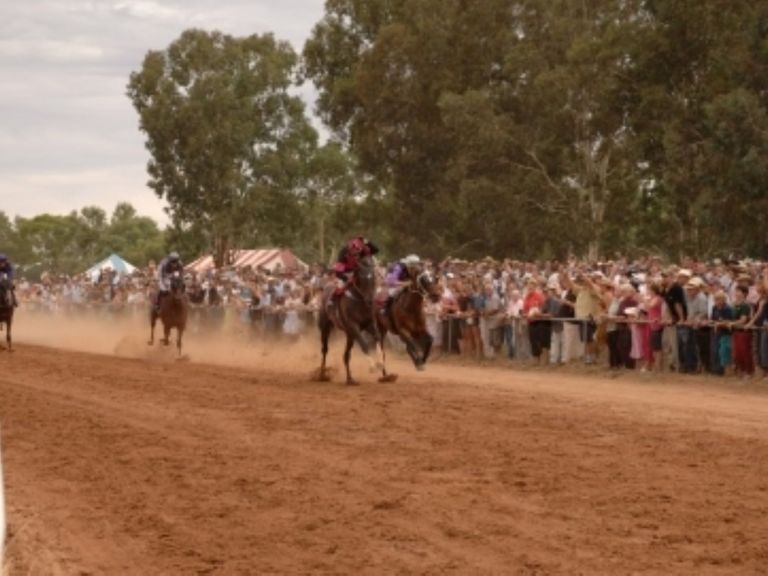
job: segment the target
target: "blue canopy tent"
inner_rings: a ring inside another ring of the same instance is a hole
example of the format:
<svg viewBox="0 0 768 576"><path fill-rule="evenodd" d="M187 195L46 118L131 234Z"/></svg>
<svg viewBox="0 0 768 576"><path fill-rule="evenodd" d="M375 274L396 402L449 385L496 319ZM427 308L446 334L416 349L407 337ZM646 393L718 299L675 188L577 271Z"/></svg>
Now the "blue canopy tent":
<svg viewBox="0 0 768 576"><path fill-rule="evenodd" d="M137 268L116 254L111 254L110 256L96 264L86 271L85 274L94 282L98 279L100 272L105 269L115 271L120 275L128 275L133 273Z"/></svg>

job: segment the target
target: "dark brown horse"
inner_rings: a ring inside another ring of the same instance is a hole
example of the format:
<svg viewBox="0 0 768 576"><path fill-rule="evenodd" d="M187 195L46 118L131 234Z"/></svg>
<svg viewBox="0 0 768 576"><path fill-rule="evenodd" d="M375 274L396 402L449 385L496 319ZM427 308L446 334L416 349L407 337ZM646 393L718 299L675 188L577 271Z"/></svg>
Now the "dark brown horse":
<svg viewBox="0 0 768 576"><path fill-rule="evenodd" d="M4 325L6 333L6 341L7 345L6 350L12 353L12 329L14 310L12 295L12 287L11 282L4 273L0 279L0 325Z"/></svg>
<svg viewBox="0 0 768 576"><path fill-rule="evenodd" d="M353 386L356 382L351 376L349 364L352 348L356 341L368 358L372 371L381 370L380 381L393 381L397 377L393 374L388 374L385 367L385 361L380 333L377 326L374 300L376 292L375 264L372 257L366 256L359 261L349 288L334 302L330 303L332 287L327 288L323 300L323 305L319 313L318 325L321 333L322 361L318 376L320 380L329 380L326 362L330 335L335 326L344 331L346 335L346 344L344 354L344 362L346 370L346 383ZM378 357L376 361L372 356L369 338L373 340L372 344L376 349Z"/></svg>
<svg viewBox="0 0 768 576"><path fill-rule="evenodd" d="M154 342L154 333L156 321L159 317L163 325L164 336L161 342L166 346L170 344L170 333L172 329L176 329L177 335L176 343L178 355L182 355L182 339L186 326L189 306L183 279L179 272L175 272L171 277L170 286L170 291L162 300L159 307L153 306L150 315L151 333L149 342L151 346Z"/></svg>
<svg viewBox="0 0 768 576"><path fill-rule="evenodd" d="M377 316L379 329L382 334L382 338L389 332L398 335L405 345L408 353L417 369L423 370L431 351L433 339L426 328L424 305L425 298L429 298L433 302L437 302L440 297L439 287L429 272L425 271L411 279L410 284L401 290L387 309L382 309Z"/></svg>

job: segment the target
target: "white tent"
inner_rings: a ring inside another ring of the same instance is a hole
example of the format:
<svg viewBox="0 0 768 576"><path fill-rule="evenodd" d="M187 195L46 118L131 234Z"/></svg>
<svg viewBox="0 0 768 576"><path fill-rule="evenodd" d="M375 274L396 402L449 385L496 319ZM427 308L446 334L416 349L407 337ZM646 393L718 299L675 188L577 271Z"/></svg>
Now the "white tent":
<svg viewBox="0 0 768 576"><path fill-rule="evenodd" d="M115 271L120 275L131 275L137 268L116 254L111 254L111 255L88 269L85 274L93 281L97 280L102 270L106 269Z"/></svg>

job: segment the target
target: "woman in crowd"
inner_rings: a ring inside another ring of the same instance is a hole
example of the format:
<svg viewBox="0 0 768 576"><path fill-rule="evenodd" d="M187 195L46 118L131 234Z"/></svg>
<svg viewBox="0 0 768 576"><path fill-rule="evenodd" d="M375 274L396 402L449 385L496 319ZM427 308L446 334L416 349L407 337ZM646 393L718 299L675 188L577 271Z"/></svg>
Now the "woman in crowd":
<svg viewBox="0 0 768 576"><path fill-rule="evenodd" d="M471 281L470 281L458 297L458 303L463 323L462 330L461 351L462 355L469 356L473 356L479 359L482 357L482 343L480 337L480 332L478 323L479 315L477 294Z"/></svg>
<svg viewBox="0 0 768 576"><path fill-rule="evenodd" d="M752 332L745 328L752 318L752 309L750 305L746 300L750 289L746 286L738 285L735 292L735 298L733 306L733 321L732 325L733 331L732 339L733 343L733 359L736 374L746 378L752 376L754 372L753 354L752 345Z"/></svg>
<svg viewBox="0 0 768 576"><path fill-rule="evenodd" d="M654 281L649 285L649 292L645 301L645 307L647 315L648 324L647 335L647 347L648 353L647 364L648 370L659 370L663 365L663 350L662 341L663 327L662 323L663 303L662 288L660 282Z"/></svg>
<svg viewBox="0 0 768 576"><path fill-rule="evenodd" d="M531 354L535 363L540 365L542 356L549 348L549 342L547 341L548 331L548 322L542 319L542 310L545 303L545 296L539 287L538 281L532 278L527 281L527 289L523 303L523 315L528 321L529 338L531 350Z"/></svg>
<svg viewBox="0 0 768 576"><path fill-rule="evenodd" d="M754 329L756 344L758 364L762 371L762 378L768 378L768 281L764 281L758 285L757 289L758 299L752 318L746 327L749 329Z"/></svg>

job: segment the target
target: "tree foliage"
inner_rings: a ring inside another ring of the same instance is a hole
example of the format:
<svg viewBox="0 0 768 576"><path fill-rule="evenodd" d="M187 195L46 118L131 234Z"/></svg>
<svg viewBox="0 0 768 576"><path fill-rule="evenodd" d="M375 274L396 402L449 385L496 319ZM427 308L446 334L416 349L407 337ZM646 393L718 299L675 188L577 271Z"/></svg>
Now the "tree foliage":
<svg viewBox="0 0 768 576"><path fill-rule="evenodd" d="M21 272L34 277L45 271L59 273L78 274L112 253L117 253L136 266L146 266L149 261L160 259L165 249L165 234L151 218L138 216L131 204L121 203L115 209L110 218L100 207L85 207L78 212L74 211L67 215L42 214L31 218L17 217L12 223L5 214L0 211L0 244L15 264L21 268Z"/></svg>
<svg viewBox="0 0 768 576"><path fill-rule="evenodd" d="M435 256L447 253L513 255L529 258L572 253L594 257L615 252L662 251L673 257L685 252L700 255L731 252L768 255L768 236L759 222L768 201L763 188L768 176L767 154L768 10L762 3L679 0L597 0L576 3L565 0L366 0L327 0L325 14L305 45L303 71L319 88L318 114L358 158L360 170L376 179L392 252L418 249Z"/></svg>
<svg viewBox="0 0 768 576"><path fill-rule="evenodd" d="M316 133L307 121L302 100L290 94L297 57L287 43L276 41L270 34L236 38L217 32L188 30L165 50L148 52L140 71L132 73L127 92L140 116L140 128L146 135L151 159L148 165L150 187L168 203L171 216L178 228L191 227L206 236L218 262L222 263L228 250L238 243L287 244L295 238L296 223L300 218L295 192L301 183L305 162L316 146Z"/></svg>

